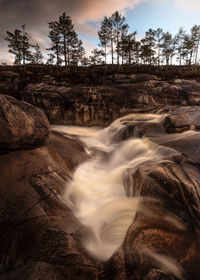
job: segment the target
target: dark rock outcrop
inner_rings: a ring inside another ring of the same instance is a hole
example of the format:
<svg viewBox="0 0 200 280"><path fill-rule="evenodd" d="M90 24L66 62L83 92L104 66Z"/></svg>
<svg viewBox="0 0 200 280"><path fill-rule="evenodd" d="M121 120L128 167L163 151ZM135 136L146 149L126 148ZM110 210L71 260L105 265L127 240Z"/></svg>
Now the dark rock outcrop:
<svg viewBox="0 0 200 280"><path fill-rule="evenodd" d="M44 83L28 85L25 91L19 93L19 97L21 100L25 100L42 109L48 117L51 123L60 124L94 125L103 125L111 123L115 119L125 114L132 112L146 112L159 110L167 105L170 106L184 106L189 105L191 106L198 105L200 100L200 83L193 81L184 81L180 84L177 80L169 82L155 80L141 82L137 82L133 84L124 84L108 86L88 87L84 86L67 87L55 85L49 85Z"/></svg>
<svg viewBox="0 0 200 280"><path fill-rule="evenodd" d="M13 98L7 96L0 95L0 151L21 149L43 145L45 142L49 134L49 124L47 119L44 113L39 109L27 103L18 101Z"/></svg>
<svg viewBox="0 0 200 280"><path fill-rule="evenodd" d="M195 106L200 104L200 84L199 67L155 67L128 65L114 66L108 65L92 67L63 67L36 65L27 65L25 68L21 67L10 67L0 68L0 93L11 95L20 100L26 101L43 110L51 123L58 124L95 125L105 125L109 124L115 119L130 112L146 112L158 110L166 106Z"/></svg>

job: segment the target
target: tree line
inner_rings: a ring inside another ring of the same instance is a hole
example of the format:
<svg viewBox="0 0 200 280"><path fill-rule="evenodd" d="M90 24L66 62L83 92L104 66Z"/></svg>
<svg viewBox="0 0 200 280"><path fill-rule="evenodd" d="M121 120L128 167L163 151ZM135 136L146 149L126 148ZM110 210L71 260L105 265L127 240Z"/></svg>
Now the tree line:
<svg viewBox="0 0 200 280"><path fill-rule="evenodd" d="M160 27L154 30L150 28L149 30L145 32L145 36L140 40L136 39L137 31L131 32L125 18L117 11L109 17L105 17L101 22L101 26L98 32L99 42L99 46L91 51L91 56L87 56L81 40L75 30L71 17L64 13L59 16L58 20L48 22L50 45L46 50L48 51L48 58L45 64L52 64L69 66L74 65L87 65L108 64L130 64L165 65L179 64L180 65L195 65L199 64L200 31L200 25L194 25L188 34L182 27L178 29L178 33L173 36L170 32L165 32ZM29 63L44 63L44 58L38 43L34 45L30 43L30 36L26 30L25 25L22 25L22 30L15 29L13 33L8 30L5 39L8 43L9 52L13 54L15 58L14 64L19 65Z"/></svg>

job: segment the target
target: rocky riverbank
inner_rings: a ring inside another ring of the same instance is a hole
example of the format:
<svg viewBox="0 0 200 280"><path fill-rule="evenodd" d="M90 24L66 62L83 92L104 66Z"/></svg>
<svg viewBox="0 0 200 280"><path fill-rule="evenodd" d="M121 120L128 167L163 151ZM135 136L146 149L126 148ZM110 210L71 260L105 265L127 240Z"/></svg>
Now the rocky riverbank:
<svg viewBox="0 0 200 280"><path fill-rule="evenodd" d="M52 124L85 125L89 126L100 125L108 125L115 119L128 113L135 112L155 112L167 106L173 107L178 106L198 106L200 101L200 69L197 67L193 68L189 67L164 67L134 66L106 66L88 67L70 68L33 65L34 66L18 67L4 67L0 69L0 93L3 94L11 95L20 100L25 101L39 108L45 113Z"/></svg>
<svg viewBox="0 0 200 280"><path fill-rule="evenodd" d="M8 96L1 96L0 101L0 190L1 194L0 213L0 278L4 280L19 279L49 279L95 279L104 280L115 279L174 280L178 279L199 280L200 240L200 164L200 133L193 131L200 128L200 112L199 107L182 107L178 109L167 110L168 114L163 116L159 122L153 122L135 115L135 122L125 119L122 130L116 130L114 142L119 143L134 136L139 138L146 137L158 145L172 148L176 150L166 155L166 160L158 164L146 163L133 172L129 171L124 183L127 196L138 196L151 198L143 201L141 210L137 214L135 219L129 228L123 243L108 261L101 262L90 256L81 242L87 231L63 200L62 196L74 173L77 166L95 156L96 151L88 153L84 143L76 135L62 134L50 131L47 119L41 110L27 103L16 100ZM173 133L187 131L178 135Z"/></svg>

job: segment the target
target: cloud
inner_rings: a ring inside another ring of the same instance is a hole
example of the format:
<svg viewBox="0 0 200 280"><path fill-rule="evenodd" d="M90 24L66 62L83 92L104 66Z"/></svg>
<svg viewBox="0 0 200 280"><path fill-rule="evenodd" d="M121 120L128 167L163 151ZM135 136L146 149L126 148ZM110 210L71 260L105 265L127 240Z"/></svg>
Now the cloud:
<svg viewBox="0 0 200 280"><path fill-rule="evenodd" d="M79 36L84 35L85 35L89 37L97 38L97 28L95 28L93 24L89 23L82 24L78 23L75 23L75 30L81 35Z"/></svg>
<svg viewBox="0 0 200 280"><path fill-rule="evenodd" d="M83 44L85 48L86 52L86 57L89 57L91 55L91 51L95 49L93 48L97 48L97 45L96 45L92 42L88 40L84 39L83 40Z"/></svg>
<svg viewBox="0 0 200 280"><path fill-rule="evenodd" d="M99 1L89 0L85 0L87 1L82 1L81 10L77 11L75 15L74 16L75 21L79 23L83 23L89 21L96 21L101 20L106 14L106 16L110 16L111 14L117 10L124 14L127 9L132 9L137 5L142 2L149 1L147 0L103 0Z"/></svg>
<svg viewBox="0 0 200 280"><path fill-rule="evenodd" d="M2 54L0 58L0 66L2 63L11 64L13 63L13 59L12 55L8 52L6 45L7 44L3 44L3 46L1 48L1 54Z"/></svg>
<svg viewBox="0 0 200 280"><path fill-rule="evenodd" d="M194 11L200 11L200 0L175 0L175 6L180 9L180 8L189 11L187 10Z"/></svg>

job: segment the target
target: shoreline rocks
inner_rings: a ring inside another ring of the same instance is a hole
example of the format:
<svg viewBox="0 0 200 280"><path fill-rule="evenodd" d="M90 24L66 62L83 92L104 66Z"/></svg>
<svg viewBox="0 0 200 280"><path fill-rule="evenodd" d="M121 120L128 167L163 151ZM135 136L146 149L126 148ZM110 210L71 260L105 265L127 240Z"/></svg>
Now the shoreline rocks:
<svg viewBox="0 0 200 280"><path fill-rule="evenodd" d="M31 148L40 146L44 145L49 135L50 131L48 120L43 112L39 109L25 102L18 101L13 98L0 95L0 151L7 151L21 149Z"/></svg>

